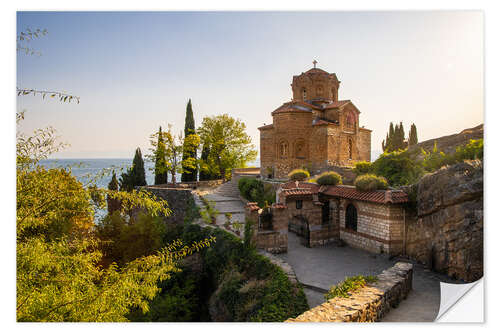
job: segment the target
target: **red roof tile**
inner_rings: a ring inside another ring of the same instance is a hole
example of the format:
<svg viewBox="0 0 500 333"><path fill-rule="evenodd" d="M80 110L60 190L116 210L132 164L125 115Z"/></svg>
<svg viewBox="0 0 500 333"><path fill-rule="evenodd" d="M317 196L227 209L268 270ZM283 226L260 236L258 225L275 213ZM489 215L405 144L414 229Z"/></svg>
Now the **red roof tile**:
<svg viewBox="0 0 500 333"><path fill-rule="evenodd" d="M349 100L342 100L340 101L336 101L331 103L324 106L324 109L338 108L352 102Z"/></svg>
<svg viewBox="0 0 500 333"><path fill-rule="evenodd" d="M257 128L260 130L272 129L274 126L273 124L267 124L269 125L265 125Z"/></svg>
<svg viewBox="0 0 500 333"><path fill-rule="evenodd" d="M281 187L285 196L293 195L309 195L319 193L326 195L349 199L379 203L385 204L386 203L401 203L408 202L408 197L406 193L400 190L390 190L364 191L359 191L353 186L340 185L336 186L328 186L324 185L320 186L314 183L300 182L297 184L294 182L289 182L282 185Z"/></svg>

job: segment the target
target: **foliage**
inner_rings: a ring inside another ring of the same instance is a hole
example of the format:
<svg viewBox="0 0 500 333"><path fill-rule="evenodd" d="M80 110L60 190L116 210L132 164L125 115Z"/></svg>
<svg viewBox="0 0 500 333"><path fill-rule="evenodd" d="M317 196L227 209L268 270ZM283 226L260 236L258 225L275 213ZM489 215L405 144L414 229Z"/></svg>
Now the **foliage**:
<svg viewBox="0 0 500 333"><path fill-rule="evenodd" d="M211 238L186 245L179 239L154 254L136 259L119 267L114 262L103 268L99 240L92 235L94 213L90 190L86 188L72 176L71 171L60 169L46 170L35 162L46 153L58 150L52 132L42 132L42 136L29 137L17 142L17 155L16 222L16 263L17 321L124 321L130 308L137 307L144 311L148 311L148 302L160 291L156 283L168 279L172 273L178 271L177 262L182 258L211 244L215 240ZM125 209L141 206L154 216L160 214L170 214L166 203L142 192L133 191L128 193L105 189L94 189L93 197L102 197L106 194L123 202Z"/></svg>
<svg viewBox="0 0 500 333"><path fill-rule="evenodd" d="M407 143L405 143L405 134L402 122L398 125L397 123L395 127L391 121L389 128L389 131L386 135L386 139L382 143L382 150L385 152L391 152L401 150L407 149Z"/></svg>
<svg viewBox="0 0 500 333"><path fill-rule="evenodd" d="M410 129L408 142L409 146L412 146L418 144L418 140L417 129L415 124L412 124Z"/></svg>
<svg viewBox="0 0 500 333"><path fill-rule="evenodd" d="M21 31L17 37L16 35L16 52L19 54L32 55L36 55L41 56L41 52L29 47L29 43L33 40L39 38L48 34L48 30L39 28L32 30L28 27L25 31ZM24 96L28 95L33 94L33 96L40 95L44 100L47 95L51 98L58 98L62 102L69 102L76 101L78 105L80 102L80 98L77 96L57 91L53 91L43 90L28 88L22 88L16 87L17 96Z"/></svg>
<svg viewBox="0 0 500 333"><path fill-rule="evenodd" d="M233 118L226 114L203 118L201 127L198 128L198 133L205 151L207 155L205 160L202 152L201 166L200 167L203 172L207 174L217 176L218 178L229 179L231 174L231 169L245 167L247 163L254 160L257 156L257 152L251 142L250 136L245 132L246 128L245 124L239 120Z"/></svg>
<svg viewBox="0 0 500 333"><path fill-rule="evenodd" d="M196 134L195 129L195 123L193 114L192 107L191 99L189 99L186 109L184 136L186 139L184 143L183 156L182 162L183 172L181 178L181 182L196 181L197 179L197 151L199 144L199 138L197 135L198 140L195 148L188 145L194 143L192 138L188 140L189 136Z"/></svg>
<svg viewBox="0 0 500 333"><path fill-rule="evenodd" d="M219 212L215 207L215 202L207 199L205 197L201 197L201 199L205 207L201 209L200 214L205 223L210 224L215 224L216 222L216 218L219 213Z"/></svg>
<svg viewBox="0 0 500 333"><path fill-rule="evenodd" d="M373 173L373 164L370 162L364 161L363 161L355 163L353 170L353 172L358 175L360 175L368 173Z"/></svg>
<svg viewBox="0 0 500 333"><path fill-rule="evenodd" d="M135 155L133 161L132 167L127 170L126 172L121 174L120 179L120 191L126 191L130 192L137 186L143 186L147 185L145 175L144 163L141 152L140 148L136 148Z"/></svg>
<svg viewBox="0 0 500 333"><path fill-rule="evenodd" d="M388 185L387 180L383 177L372 174L366 174L358 176L355 180L354 184L357 190L363 191L367 191L382 190L387 189Z"/></svg>
<svg viewBox="0 0 500 333"><path fill-rule="evenodd" d="M155 166L154 168L155 178L154 183L155 185L168 183L168 176L166 160L165 158L166 152L165 142L163 138L163 134L161 126L160 126L155 138L153 135L151 142L152 146L157 148L153 150L154 162ZM152 140L156 139L156 143Z"/></svg>
<svg viewBox="0 0 500 333"><path fill-rule="evenodd" d="M324 295L326 301L335 297L347 298L354 292L362 288L367 284L376 282L378 277L372 276L368 276L358 275L351 277L345 278L345 280L340 283L336 285L331 287L327 294Z"/></svg>
<svg viewBox="0 0 500 333"><path fill-rule="evenodd" d="M211 174L209 169L207 168L201 168L199 174L199 180L202 181L208 180L212 180L217 178L216 175ZM203 145L201 156L200 165L208 165L208 158L210 154L210 150L209 145Z"/></svg>
<svg viewBox="0 0 500 333"><path fill-rule="evenodd" d="M294 169L288 174L288 178L293 181L303 181L308 178L310 177L310 174L307 170L303 169Z"/></svg>
<svg viewBox="0 0 500 333"><path fill-rule="evenodd" d="M317 184L322 185L335 185L342 184L342 177L336 172L332 171L328 171L320 174L315 180Z"/></svg>
<svg viewBox="0 0 500 333"><path fill-rule="evenodd" d="M250 249L255 248L255 244L253 244L252 239L252 228L255 223L251 220L247 218L245 219L244 234L243 241L245 248L246 248Z"/></svg>
<svg viewBox="0 0 500 333"><path fill-rule="evenodd" d="M372 163L374 174L384 177L388 182L390 186L397 186L413 184L423 175L423 169L420 162L419 163L416 159L407 149L403 151L395 151L388 153L386 152L380 155L376 161Z"/></svg>
<svg viewBox="0 0 500 333"><path fill-rule="evenodd" d="M119 211L120 209L121 204L120 204L119 200L111 198L110 196L107 196L107 202L108 214L110 215L114 213L112 212ZM108 190L113 191L118 191L119 187L118 180L117 180L115 171L113 170L112 174L112 178L109 184L108 185Z"/></svg>
<svg viewBox="0 0 500 333"><path fill-rule="evenodd" d="M241 177L238 182L238 188L242 197L252 202L256 202L260 207L264 207L265 203L270 204L275 202L275 192L272 186L252 177Z"/></svg>
<svg viewBox="0 0 500 333"><path fill-rule="evenodd" d="M457 162L460 161L476 159L483 159L483 139L479 139L475 140L471 139L468 144L464 146L466 147L458 146L454 155L454 158Z"/></svg>

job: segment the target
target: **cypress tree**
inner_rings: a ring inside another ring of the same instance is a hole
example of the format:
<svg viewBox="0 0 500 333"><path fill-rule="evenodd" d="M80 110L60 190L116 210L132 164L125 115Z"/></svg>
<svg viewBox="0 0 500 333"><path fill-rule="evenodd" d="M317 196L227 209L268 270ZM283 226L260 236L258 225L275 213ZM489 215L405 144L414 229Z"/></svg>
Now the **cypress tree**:
<svg viewBox="0 0 500 333"><path fill-rule="evenodd" d="M412 146L418 144L418 142L417 129L415 124L412 124L410 129L409 138L409 146Z"/></svg>
<svg viewBox="0 0 500 333"><path fill-rule="evenodd" d="M394 150L394 145L395 131L393 123L391 122L390 124L388 136L388 139L386 143L387 151L390 152Z"/></svg>
<svg viewBox="0 0 500 333"><path fill-rule="evenodd" d="M158 139L155 154L155 185L162 184L166 184L168 181L168 172L166 168L166 163L165 156L166 152L165 145L162 133L162 129L160 125L158 135Z"/></svg>
<svg viewBox="0 0 500 333"><path fill-rule="evenodd" d="M191 99L189 99L186 109L185 121L184 136L186 139L190 135L195 134L195 125L192 107ZM197 179L197 168L190 168L183 171L181 177L181 182L196 181ZM184 147L183 152L183 161L189 158L193 158L196 159L197 155L196 151L190 151Z"/></svg>
<svg viewBox="0 0 500 333"><path fill-rule="evenodd" d="M405 134L403 124L404 123L400 122L398 130L397 138L398 144L397 142L397 147L398 151L400 149L402 150L406 148L405 145L404 141L405 139Z"/></svg>
<svg viewBox="0 0 500 333"><path fill-rule="evenodd" d="M120 210L121 206L120 201L116 199L111 198L110 199L109 194L106 199L107 201L108 214L111 215L115 211ZM113 170L112 178L109 184L108 185L108 189L114 191L118 191L119 186L115 171Z"/></svg>
<svg viewBox="0 0 500 333"><path fill-rule="evenodd" d="M143 186L147 185L145 178L145 174L144 163L141 151L138 147L135 152L135 156L134 156L132 168L128 169L127 172L123 173L120 178L120 190L125 191L129 191L133 190L135 186Z"/></svg>

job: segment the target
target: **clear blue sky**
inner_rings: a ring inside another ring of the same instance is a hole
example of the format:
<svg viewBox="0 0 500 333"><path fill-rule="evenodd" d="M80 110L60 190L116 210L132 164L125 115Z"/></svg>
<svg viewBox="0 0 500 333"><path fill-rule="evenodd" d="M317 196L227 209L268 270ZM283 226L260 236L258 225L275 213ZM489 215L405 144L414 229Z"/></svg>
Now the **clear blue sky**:
<svg viewBox="0 0 500 333"><path fill-rule="evenodd" d="M227 113L244 121L256 147L259 143L258 126L272 121L270 112L292 97L290 85L293 76L311 68L313 59L318 60L318 67L337 74L341 82L339 99L350 99L361 111L360 124L372 130L372 151L379 151L390 121L403 122L407 131L413 121L417 126L420 141L456 132L483 123L483 16L481 12L461 11L436 11L432 12L228 12L82 12L20 12L17 16L18 32L27 28L47 28L50 34L31 43L31 47L41 51L43 56L17 55L17 87L58 90L81 96L80 105L43 100L39 97L17 97L17 109L27 111L21 130L27 132L51 124L71 147L55 157L132 157L134 149L139 146L145 152L149 147L149 136L161 125L173 124L177 132L183 129L186 103L191 97L197 127L204 116Z"/></svg>

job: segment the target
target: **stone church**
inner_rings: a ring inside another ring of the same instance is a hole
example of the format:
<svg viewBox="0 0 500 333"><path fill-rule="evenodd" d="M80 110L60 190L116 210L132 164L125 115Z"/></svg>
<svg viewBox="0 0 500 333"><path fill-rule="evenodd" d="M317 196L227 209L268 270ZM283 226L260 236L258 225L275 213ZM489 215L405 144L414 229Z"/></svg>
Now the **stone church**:
<svg viewBox="0 0 500 333"><path fill-rule="evenodd" d="M261 178L286 178L288 173L295 168L306 168L314 174L318 173L334 166L341 167L350 166L359 161L370 161L371 141L371 130L359 126L359 120L360 110L349 100L339 100L338 95L340 83L335 73L329 73L316 67L316 61L313 61L314 68L293 77L292 84L293 99L272 111L273 123L260 127L260 148Z"/></svg>

